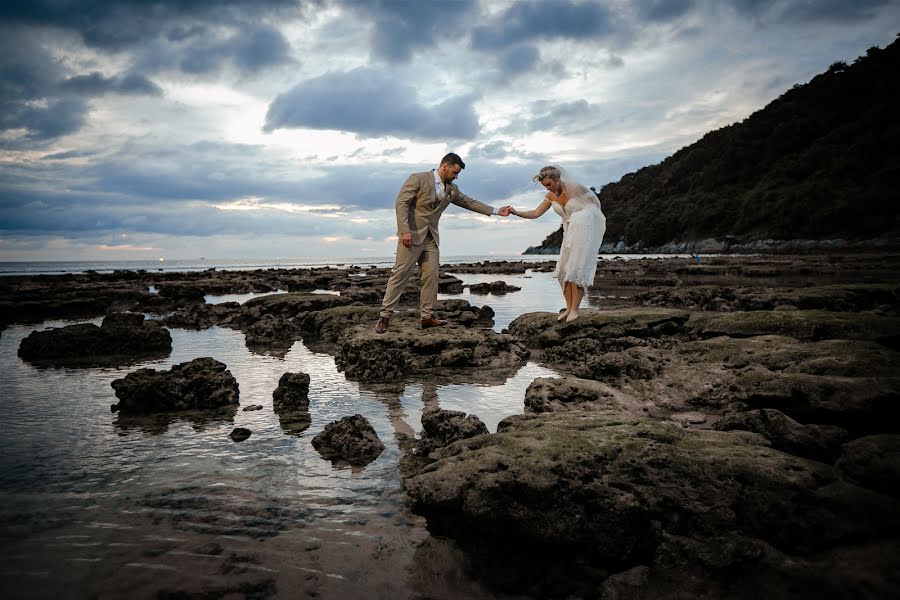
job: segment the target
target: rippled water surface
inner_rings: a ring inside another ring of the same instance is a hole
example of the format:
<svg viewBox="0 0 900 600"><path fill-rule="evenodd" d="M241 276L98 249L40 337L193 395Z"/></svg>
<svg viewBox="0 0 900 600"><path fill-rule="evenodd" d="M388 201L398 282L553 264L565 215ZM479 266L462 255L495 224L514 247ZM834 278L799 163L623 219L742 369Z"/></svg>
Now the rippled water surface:
<svg viewBox="0 0 900 600"><path fill-rule="evenodd" d="M493 431L503 417L522 412L525 389L536 378L556 373L531 361L508 379L487 382L475 372L465 381L426 376L398 385L366 385L346 380L330 355L312 352L300 341L283 357L251 354L240 331L218 328L203 331L171 330L174 348L168 357L119 368L36 368L17 358L18 343L33 330L69 324L58 320L35 326L11 326L0 335L2 418L5 441L0 466L0 515L4 530L0 561L5 593L18 598L154 597L165 591L246 596L400 598L425 594L437 598L492 596L460 573L459 554L447 541L430 538L423 520L409 512L399 479L397 434L418 434L424 404L475 414ZM109 410L116 400L110 383L141 367L162 368L207 355L225 363L240 384L240 408L231 420L169 418L130 420ZM387 449L363 470L338 469L318 455L309 441L328 423L359 412L371 422ZM520 313L561 309L561 293L550 272L521 275L460 275L466 284L500 279L524 289L506 296L442 295L494 307L498 332ZM282 374L289 371L310 373L311 426L299 436L285 433L272 409L272 394ZM249 427L253 436L238 444L228 437L234 427ZM587 299L587 306L603 301L595 294ZM240 410L258 403L262 410Z"/></svg>

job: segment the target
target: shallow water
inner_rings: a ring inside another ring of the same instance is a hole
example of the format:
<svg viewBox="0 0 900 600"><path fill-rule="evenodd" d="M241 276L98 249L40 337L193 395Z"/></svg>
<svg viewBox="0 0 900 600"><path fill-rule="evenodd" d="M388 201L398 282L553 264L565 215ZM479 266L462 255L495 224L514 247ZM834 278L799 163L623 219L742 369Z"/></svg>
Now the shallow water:
<svg viewBox="0 0 900 600"><path fill-rule="evenodd" d="M196 331L172 329L173 351L168 357L119 368L36 368L18 359L19 342L33 330L69 324L57 320L37 326L11 326L0 335L0 392L5 446L0 462L0 517L4 530L0 566L6 596L23 598L154 597L161 591L242 591L246 595L291 597L313 593L323 597L402 598L425 594L437 598L493 596L464 574L461 556L451 543L429 537L424 520L410 513L400 484L397 434L418 434L424 404L476 414L493 432L502 418L522 412L525 389L537 377L557 375L551 370L531 361L511 377L487 383L475 372L469 381L422 377L403 385L366 385L346 380L330 355L314 352L298 341L284 357L254 354L246 348L242 332L221 328ZM196 420L184 418L130 420L109 410L116 400L110 383L141 367L162 368L208 355L226 364L240 385L240 407L232 418ZM339 469L320 457L309 442L327 423L357 413L367 417L386 446L384 453L362 470ZM560 289L550 272L521 275L460 275L465 284L500 279L524 289L504 296L444 295L494 307L498 332L520 313L561 309ZM310 373L311 426L298 436L285 433L272 409L272 392L282 374L289 371ZM228 437L234 427L249 427L253 436L238 444ZM261 411L240 410L258 403ZM587 307L599 300L596 295L587 298Z"/></svg>

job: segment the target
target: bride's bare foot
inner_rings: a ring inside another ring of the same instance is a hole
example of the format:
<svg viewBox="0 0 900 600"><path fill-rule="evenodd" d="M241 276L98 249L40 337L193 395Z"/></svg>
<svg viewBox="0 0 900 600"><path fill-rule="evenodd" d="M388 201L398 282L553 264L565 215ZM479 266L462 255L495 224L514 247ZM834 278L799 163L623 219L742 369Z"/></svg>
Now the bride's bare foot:
<svg viewBox="0 0 900 600"><path fill-rule="evenodd" d="M573 310L566 316L565 321L567 322L571 322L579 318L580 314L578 311Z"/></svg>
<svg viewBox="0 0 900 600"><path fill-rule="evenodd" d="M570 313L569 309L564 309L560 314L557 319L558 322L564 321L567 318Z"/></svg>

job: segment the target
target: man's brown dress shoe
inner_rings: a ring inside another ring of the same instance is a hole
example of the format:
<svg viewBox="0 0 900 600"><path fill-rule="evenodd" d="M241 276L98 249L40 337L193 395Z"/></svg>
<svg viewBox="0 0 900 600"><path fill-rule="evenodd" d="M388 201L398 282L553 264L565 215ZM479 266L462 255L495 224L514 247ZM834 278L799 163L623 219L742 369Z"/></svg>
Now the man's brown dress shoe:
<svg viewBox="0 0 900 600"><path fill-rule="evenodd" d="M437 319L433 318L421 319L420 323L422 329L426 329L431 327L442 326L447 325L448 321L444 320Z"/></svg>
<svg viewBox="0 0 900 600"><path fill-rule="evenodd" d="M376 334L382 334L387 331L390 318L388 317L380 317L376 324L375 329Z"/></svg>

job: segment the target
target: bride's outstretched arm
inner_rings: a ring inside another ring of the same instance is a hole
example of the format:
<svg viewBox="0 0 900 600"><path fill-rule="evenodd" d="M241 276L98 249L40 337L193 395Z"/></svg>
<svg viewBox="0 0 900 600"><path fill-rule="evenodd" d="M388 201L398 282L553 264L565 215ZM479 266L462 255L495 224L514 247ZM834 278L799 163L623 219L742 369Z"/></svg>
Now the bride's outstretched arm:
<svg viewBox="0 0 900 600"><path fill-rule="evenodd" d="M545 198L535 209L528 211L518 211L512 208L511 214L524 218L529 219L537 218L544 214L551 206L551 202Z"/></svg>

